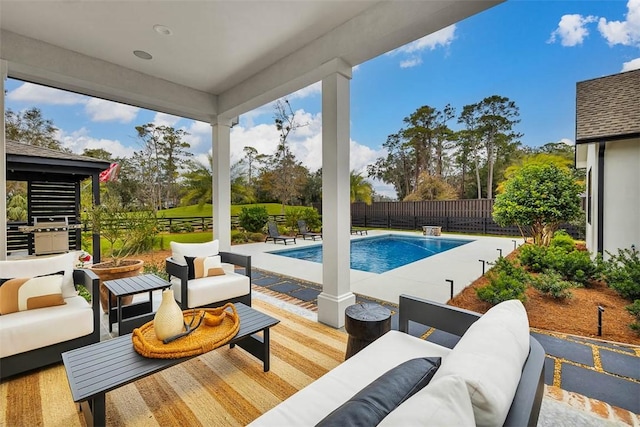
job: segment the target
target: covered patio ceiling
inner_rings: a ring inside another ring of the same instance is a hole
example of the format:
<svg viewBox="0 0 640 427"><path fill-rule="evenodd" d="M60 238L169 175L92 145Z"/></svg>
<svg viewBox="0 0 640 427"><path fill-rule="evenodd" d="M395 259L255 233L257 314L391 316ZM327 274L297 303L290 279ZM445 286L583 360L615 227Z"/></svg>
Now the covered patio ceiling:
<svg viewBox="0 0 640 427"><path fill-rule="evenodd" d="M209 121L216 115L232 118L320 80L328 73L345 66L351 67L436 31L501 2L501 0L357 1L175 1L157 0L135 1L26 1L0 0L0 56L8 62L8 76L202 121ZM151 60L140 59L132 54L137 49L153 55ZM172 34L162 34L165 28L153 29L157 24L167 27Z"/></svg>
<svg viewBox="0 0 640 427"><path fill-rule="evenodd" d="M323 260L323 291L318 297L318 319L337 328L344 324L344 309L356 300L350 288L349 257L350 206L349 201L350 83L352 67L446 27L493 6L503 0L423 0L369 1L365 0L213 1L182 1L160 0L130 1L61 0L27 1L0 0L0 106L4 111L4 77L10 77L209 123L212 127L212 149L214 161L213 206L213 231L223 251L230 249L230 127L234 117L322 80ZM5 176L0 176L0 224L6 218ZM5 228L0 228L0 260L6 252ZM4 133L0 131L0 163L5 164ZM0 119L0 129L4 128L4 113Z"/></svg>

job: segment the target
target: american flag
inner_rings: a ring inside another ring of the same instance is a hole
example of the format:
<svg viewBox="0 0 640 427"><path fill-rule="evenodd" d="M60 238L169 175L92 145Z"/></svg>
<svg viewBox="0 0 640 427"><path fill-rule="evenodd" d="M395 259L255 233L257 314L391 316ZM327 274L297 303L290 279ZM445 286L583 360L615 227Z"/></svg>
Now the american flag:
<svg viewBox="0 0 640 427"><path fill-rule="evenodd" d="M110 167L107 169L101 172L99 176L99 180L100 182L104 182L115 181L119 172L121 166L117 163L111 163Z"/></svg>

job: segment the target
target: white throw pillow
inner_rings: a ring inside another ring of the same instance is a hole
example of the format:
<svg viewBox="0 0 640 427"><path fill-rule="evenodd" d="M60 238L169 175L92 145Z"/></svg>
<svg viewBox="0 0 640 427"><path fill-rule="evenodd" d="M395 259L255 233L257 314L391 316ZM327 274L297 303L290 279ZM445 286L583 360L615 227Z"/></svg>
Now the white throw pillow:
<svg viewBox="0 0 640 427"><path fill-rule="evenodd" d="M521 376L522 368L529 354L529 324L525 308L519 300L508 300L493 307L469 328L448 356L443 359L441 366L434 376L433 380L451 375L458 375L465 380L473 406L476 424L480 426L499 426L503 425L515 394Z"/></svg>
<svg viewBox="0 0 640 427"><path fill-rule="evenodd" d="M170 246L172 251L172 258L182 264L187 264L184 256L199 257L204 257L217 255L219 252L219 240L216 239L210 242L200 243L188 243L170 242Z"/></svg>
<svg viewBox="0 0 640 427"><path fill-rule="evenodd" d="M27 259L0 261L0 278L4 278L31 277L55 274L61 271L64 272L62 287L62 294L63 298L69 298L78 294L75 288L73 278L73 272L77 257L77 252L72 251L64 254Z"/></svg>
<svg viewBox="0 0 640 427"><path fill-rule="evenodd" d="M461 377L450 375L430 382L427 386L405 401L382 420L379 426L454 426L458 427L475 426L474 413L465 382Z"/></svg>

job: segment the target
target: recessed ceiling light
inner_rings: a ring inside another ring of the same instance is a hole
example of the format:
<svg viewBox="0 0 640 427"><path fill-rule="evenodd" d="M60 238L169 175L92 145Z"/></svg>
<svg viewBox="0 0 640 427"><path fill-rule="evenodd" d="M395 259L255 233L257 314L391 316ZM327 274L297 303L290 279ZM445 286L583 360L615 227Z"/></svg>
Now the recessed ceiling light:
<svg viewBox="0 0 640 427"><path fill-rule="evenodd" d="M147 60L151 60L152 59L152 55L147 52L140 50L136 50L132 52L135 56L141 59Z"/></svg>
<svg viewBox="0 0 640 427"><path fill-rule="evenodd" d="M158 33L162 35L172 35L173 33L172 29L164 25L157 24L153 26L153 29Z"/></svg>

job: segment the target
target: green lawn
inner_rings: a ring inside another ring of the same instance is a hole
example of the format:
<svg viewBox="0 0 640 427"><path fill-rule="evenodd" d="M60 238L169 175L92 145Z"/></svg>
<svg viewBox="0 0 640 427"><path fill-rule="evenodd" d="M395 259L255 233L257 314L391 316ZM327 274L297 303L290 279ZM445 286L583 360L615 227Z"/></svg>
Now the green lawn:
<svg viewBox="0 0 640 427"><path fill-rule="evenodd" d="M166 218L187 217L208 217L212 216L212 204L206 204L201 207L195 205L175 208L159 211L157 216L162 216ZM231 205L231 215L236 216L240 213L243 207L249 207L259 205L265 206L269 215L278 215L282 214L282 205L278 203L261 203L263 204L250 205Z"/></svg>

